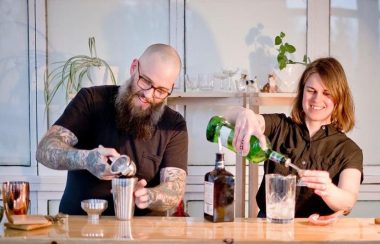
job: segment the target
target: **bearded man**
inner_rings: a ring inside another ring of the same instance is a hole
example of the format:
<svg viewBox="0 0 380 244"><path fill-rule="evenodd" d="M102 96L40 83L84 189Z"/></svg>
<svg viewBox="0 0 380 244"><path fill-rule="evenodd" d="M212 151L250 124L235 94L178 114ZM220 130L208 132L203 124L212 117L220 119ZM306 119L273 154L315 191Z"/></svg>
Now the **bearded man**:
<svg viewBox="0 0 380 244"><path fill-rule="evenodd" d="M173 90L174 83L179 74L181 67L180 57L173 47L163 44L155 44L148 47L139 59L134 59L130 68L130 79L122 86L100 86L81 89L65 110L61 116L49 130L39 143L36 154L37 161L50 168L60 170L68 170L66 186L59 208L60 213L76 215L82 215L86 214L80 206L82 200L93 198L108 200L108 207L103 215L114 215L114 208L111 190L111 179L117 176L111 172L109 160L122 154L127 155L136 164L138 181L134 195L136 204L135 215L145 215L165 211L178 205L184 194L186 181L188 141L188 135L185 121L182 116L165 105L166 100Z"/></svg>

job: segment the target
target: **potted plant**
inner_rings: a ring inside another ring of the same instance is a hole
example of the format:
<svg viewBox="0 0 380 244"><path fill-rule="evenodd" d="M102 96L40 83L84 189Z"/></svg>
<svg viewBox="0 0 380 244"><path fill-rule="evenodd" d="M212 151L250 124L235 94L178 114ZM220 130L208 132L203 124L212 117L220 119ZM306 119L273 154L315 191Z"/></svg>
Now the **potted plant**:
<svg viewBox="0 0 380 244"><path fill-rule="evenodd" d="M283 92L294 92L297 86L299 79L307 64L310 63L310 58L305 54L302 61L295 61L291 59L289 55L296 52L295 46L284 41L285 36L286 36L284 32L280 32L280 34L275 37L274 43L276 47L278 52L277 56L278 70L276 69L274 70L274 74L276 82L280 91Z"/></svg>
<svg viewBox="0 0 380 244"><path fill-rule="evenodd" d="M94 37L89 37L89 44L90 56L84 55L77 55L72 57L65 61L55 63L57 66L50 73L46 73L44 79L44 95L46 108L48 107L59 89L64 89L67 100L79 91L83 87L84 83L89 81L90 83L94 84L93 69L95 68L99 69L104 68L106 73L110 78L112 83L116 84L115 76L109 64L104 60L98 57L97 55Z"/></svg>
<svg viewBox="0 0 380 244"><path fill-rule="evenodd" d="M290 54L295 53L296 49L293 45L286 42L284 44L284 37L286 36L284 32L280 32L280 34L275 37L275 41L274 43L277 48L278 52L277 59L279 69L282 70L286 68L288 64L299 64L306 65L310 62L310 58L308 58L306 54L303 56L303 60L301 61L294 61L287 56Z"/></svg>

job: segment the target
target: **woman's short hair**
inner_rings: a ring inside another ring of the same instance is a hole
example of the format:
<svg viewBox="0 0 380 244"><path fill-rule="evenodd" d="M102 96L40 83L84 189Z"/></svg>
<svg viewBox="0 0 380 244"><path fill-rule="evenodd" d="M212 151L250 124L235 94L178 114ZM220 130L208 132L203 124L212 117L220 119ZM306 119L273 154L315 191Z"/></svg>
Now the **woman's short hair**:
<svg viewBox="0 0 380 244"><path fill-rule="evenodd" d="M311 75L317 73L321 78L324 84L328 90L334 102L334 108L331 117L332 125L339 130L343 132L348 132L355 126L354 105L351 93L345 73L343 68L339 61L331 57L327 57L325 58L320 58L307 65L307 66L300 79L298 86L297 94L292 108L291 115L292 118L295 123L300 124L304 123L305 116L302 105L303 95L306 82Z"/></svg>

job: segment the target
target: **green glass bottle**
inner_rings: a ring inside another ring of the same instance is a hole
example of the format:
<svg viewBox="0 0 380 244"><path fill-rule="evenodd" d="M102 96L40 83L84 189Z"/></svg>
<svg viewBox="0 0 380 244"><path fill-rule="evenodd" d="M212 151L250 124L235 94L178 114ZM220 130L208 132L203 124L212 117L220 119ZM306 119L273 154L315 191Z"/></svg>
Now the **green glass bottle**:
<svg viewBox="0 0 380 244"><path fill-rule="evenodd" d="M210 120L207 126L206 136L208 141L218 143L218 138L220 137L223 146L235 152L236 152L232 144L233 139L234 135L234 126L230 123L224 118L220 116L213 116ZM275 162L288 166L291 160L282 154L275 151L271 149L271 145L267 137L266 139L267 143L267 149L262 149L259 141L256 137L252 135L250 139L250 148L249 152L246 157L251 163L259 163L268 159Z"/></svg>

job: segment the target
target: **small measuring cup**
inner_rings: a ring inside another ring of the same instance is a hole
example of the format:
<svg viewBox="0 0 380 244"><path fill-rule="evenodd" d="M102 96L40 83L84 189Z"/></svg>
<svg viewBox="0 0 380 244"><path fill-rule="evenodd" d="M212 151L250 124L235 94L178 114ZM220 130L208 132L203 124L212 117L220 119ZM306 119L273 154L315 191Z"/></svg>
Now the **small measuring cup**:
<svg viewBox="0 0 380 244"><path fill-rule="evenodd" d="M112 163L111 164L111 173L114 174L119 175L126 176L130 177L135 175L136 173L136 166L134 162L126 155L120 155L119 157L111 159Z"/></svg>

